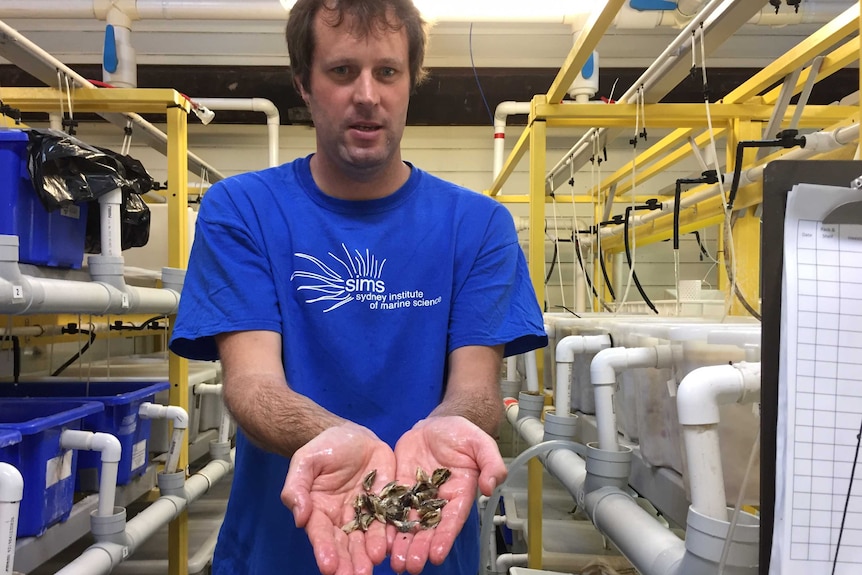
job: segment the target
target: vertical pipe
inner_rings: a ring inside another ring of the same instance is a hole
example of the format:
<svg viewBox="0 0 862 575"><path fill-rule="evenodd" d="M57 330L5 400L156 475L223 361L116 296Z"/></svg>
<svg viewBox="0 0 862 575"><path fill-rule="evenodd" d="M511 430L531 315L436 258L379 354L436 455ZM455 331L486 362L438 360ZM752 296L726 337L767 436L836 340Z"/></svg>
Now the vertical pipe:
<svg viewBox="0 0 862 575"><path fill-rule="evenodd" d="M530 216L529 267L534 289L540 305L544 308L545 295L544 282L545 256L544 249L545 196L546 151L546 124L543 119L535 120L535 105L545 102L545 96L537 95L532 102L530 117L531 124L530 139ZM528 465L528 568L541 569L543 548L542 541L542 479L543 467L539 459L533 458ZM544 381L540 372L538 381ZM542 368L539 362L538 371Z"/></svg>
<svg viewBox="0 0 862 575"><path fill-rule="evenodd" d="M114 513L114 506L116 491L119 461L110 462L103 459L101 462L99 497L97 513L98 517L111 517Z"/></svg>
<svg viewBox="0 0 862 575"><path fill-rule="evenodd" d="M3 575L9 575L13 573L19 506L23 496L24 483L21 473L14 467L6 463L0 463L0 566L3 570Z"/></svg>
<svg viewBox="0 0 862 575"><path fill-rule="evenodd" d="M187 268L188 252L188 221L187 209L188 187L187 126L187 110L175 107L167 109L168 133L168 180L171 187L168 196L168 262L170 267L182 269ZM185 509L169 526L169 575L188 575L188 514ZM173 354L169 355L170 404L185 409L188 413L188 360ZM185 469L188 464L188 444L183 441L178 464L180 469ZM171 318L171 325L175 324L175 318Z"/></svg>
<svg viewBox="0 0 862 575"><path fill-rule="evenodd" d="M99 198L101 224L100 229L101 251L101 256L122 256L121 237L121 214L122 192L120 188L117 188Z"/></svg>
<svg viewBox="0 0 862 575"><path fill-rule="evenodd" d="M538 360L539 356L534 349L524 354L527 386L527 391L534 392L541 392L538 364Z"/></svg>

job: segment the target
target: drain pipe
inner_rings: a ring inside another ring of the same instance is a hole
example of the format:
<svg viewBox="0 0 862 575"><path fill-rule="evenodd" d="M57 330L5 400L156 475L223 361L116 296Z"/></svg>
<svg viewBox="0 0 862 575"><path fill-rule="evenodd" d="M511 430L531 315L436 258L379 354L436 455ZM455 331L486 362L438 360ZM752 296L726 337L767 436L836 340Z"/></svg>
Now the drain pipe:
<svg viewBox="0 0 862 575"><path fill-rule="evenodd" d="M279 166L279 138L280 116L278 110L272 101L262 98L239 99L225 98L191 98L194 103L212 110L223 110L261 112L266 115L268 134L269 166L274 167Z"/></svg>
<svg viewBox="0 0 862 575"><path fill-rule="evenodd" d="M531 110L531 102L504 101L499 103L495 109L494 118L494 136L493 159L493 168L492 181L495 180L502 169L504 163L505 143L505 133L508 116L529 114Z"/></svg>
<svg viewBox="0 0 862 575"><path fill-rule="evenodd" d="M70 449L101 452L101 459L100 480L98 506L96 513L97 517L110 517L116 513L114 506L119 463L121 458L122 446L116 437L107 433L97 433L74 430L64 430L60 437L60 445L65 449Z"/></svg>
<svg viewBox="0 0 862 575"><path fill-rule="evenodd" d="M527 391L535 393L541 393L539 381L536 351L532 350L524 354L527 386Z"/></svg>
<svg viewBox="0 0 862 575"><path fill-rule="evenodd" d="M198 499L233 469L231 461L213 460L187 480L184 487L184 496L170 495L163 495L127 523L120 540L106 540L98 542L88 548L77 558L58 571L56 575L108 575L118 564L131 555L148 539L160 529L178 516L192 502Z"/></svg>
<svg viewBox="0 0 862 575"><path fill-rule="evenodd" d="M645 575L716 575L725 539L729 530L729 522L704 517L691 508L684 541L660 523L619 487L620 473L615 478L601 477L594 472L625 468L601 457L609 454L588 446L586 463L579 455L568 449L557 448L538 456L549 472L561 482L585 511L599 531L606 535L639 572ZM736 526L724 575L754 575L758 572L757 559L759 551L757 518L741 512L742 521ZM543 442L542 422L534 415L523 416L516 400L508 400L506 410L506 418L533 448Z"/></svg>
<svg viewBox="0 0 862 575"><path fill-rule="evenodd" d="M726 496L719 441L718 424L720 420L719 406L734 403L750 403L759 401L760 396L761 370L760 363L739 363L732 365L723 365L698 368L686 375L680 384L677 394L677 405L687 459L687 471L691 488L691 508L704 516L722 521L727 521Z"/></svg>
<svg viewBox="0 0 862 575"><path fill-rule="evenodd" d="M19 508L23 496L24 483L21 473L13 466L7 463L0 463L0 536L4 543L0 549L0 565L3 575L13 575L13 571Z"/></svg>
<svg viewBox="0 0 862 575"><path fill-rule="evenodd" d="M91 255L88 260L91 276L98 281L86 282L29 276L22 273L18 264L19 250L19 240L17 236L0 235L0 314L18 315L23 314L80 313L99 315L127 313L148 313L169 315L176 312L179 301L179 292L174 289L146 288L134 286L126 286L115 258Z"/></svg>
<svg viewBox="0 0 862 575"><path fill-rule="evenodd" d="M571 417L572 392L572 373L575 356L587 353L596 353L611 346L610 335L598 335L582 336L571 335L565 337L557 344L555 353L556 369L556 379L555 414L559 417Z"/></svg>
<svg viewBox="0 0 862 575"><path fill-rule="evenodd" d="M139 406L138 415L143 419L167 419L173 421L173 433L170 443L163 475L183 474L184 478L184 471L177 472L178 464L183 438L189 422L189 416L186 410L177 406L167 406L144 402Z"/></svg>
<svg viewBox="0 0 862 575"><path fill-rule="evenodd" d="M616 378L618 371L634 368L663 368L672 366L672 350L669 344L651 347L635 348L614 347L599 351L593 359L590 368L591 380L594 387L596 410L596 420L598 436L598 448L604 451L619 451L619 447L616 417L614 406L614 394L617 383Z"/></svg>

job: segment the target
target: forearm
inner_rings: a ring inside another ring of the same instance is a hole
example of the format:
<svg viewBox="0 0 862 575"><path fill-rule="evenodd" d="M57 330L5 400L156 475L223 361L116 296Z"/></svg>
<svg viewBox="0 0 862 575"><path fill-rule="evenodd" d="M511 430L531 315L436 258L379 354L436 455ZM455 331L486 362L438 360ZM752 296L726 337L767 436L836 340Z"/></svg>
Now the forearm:
<svg viewBox="0 0 862 575"><path fill-rule="evenodd" d="M432 412L428 417L460 416L465 418L493 437L497 434L498 428L502 418L503 406L499 393L492 390L486 391L484 387L481 393L472 393L468 394L448 393L444 399Z"/></svg>
<svg viewBox="0 0 862 575"><path fill-rule="evenodd" d="M226 381L224 398L226 406L244 433L257 445L266 450L288 457L327 428L342 424L345 420L324 409L306 397L291 390L283 379L269 374L253 374L231 375L230 381Z"/></svg>

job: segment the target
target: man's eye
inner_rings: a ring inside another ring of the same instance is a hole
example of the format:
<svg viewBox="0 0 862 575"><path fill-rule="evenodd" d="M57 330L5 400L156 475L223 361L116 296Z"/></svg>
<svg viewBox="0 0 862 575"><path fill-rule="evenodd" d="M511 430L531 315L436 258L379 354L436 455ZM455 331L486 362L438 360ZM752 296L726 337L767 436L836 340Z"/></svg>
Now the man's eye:
<svg viewBox="0 0 862 575"><path fill-rule="evenodd" d="M346 75L348 72L348 67L346 66L337 66L332 69L332 72L337 75Z"/></svg>

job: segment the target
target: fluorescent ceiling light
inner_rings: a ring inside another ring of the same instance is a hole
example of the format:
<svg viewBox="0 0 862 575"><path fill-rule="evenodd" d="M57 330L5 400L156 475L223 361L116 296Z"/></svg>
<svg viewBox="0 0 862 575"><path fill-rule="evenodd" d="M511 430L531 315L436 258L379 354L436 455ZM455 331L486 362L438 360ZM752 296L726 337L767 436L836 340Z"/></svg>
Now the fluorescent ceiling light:
<svg viewBox="0 0 862 575"><path fill-rule="evenodd" d="M413 0L425 19L432 21L460 21L464 22L481 21L570 22L573 16L585 14L606 4L606 0L438 0ZM282 6L288 11L296 0L280 0Z"/></svg>

